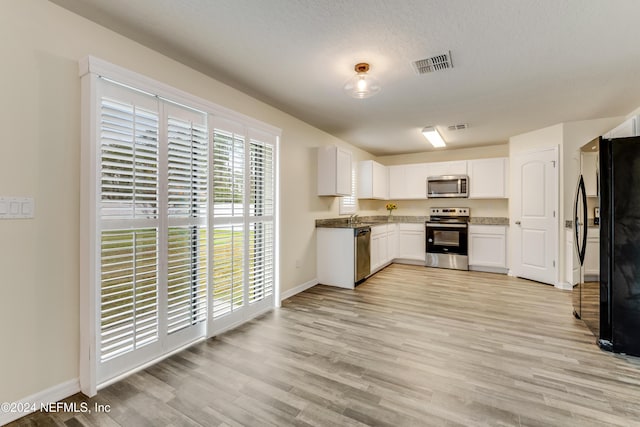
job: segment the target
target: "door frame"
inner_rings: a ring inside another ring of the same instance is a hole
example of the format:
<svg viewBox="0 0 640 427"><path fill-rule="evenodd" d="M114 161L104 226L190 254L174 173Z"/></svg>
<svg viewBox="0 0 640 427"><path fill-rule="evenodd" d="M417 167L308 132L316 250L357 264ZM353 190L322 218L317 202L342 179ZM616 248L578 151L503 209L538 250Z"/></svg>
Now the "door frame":
<svg viewBox="0 0 640 427"><path fill-rule="evenodd" d="M553 230L554 241L553 248L553 256L555 260L555 275L553 279L553 286L560 289L567 289L562 282L560 273L562 265L559 259L560 249L561 216L560 207L560 198L562 191L561 185L560 164L560 144L556 144L548 146L536 148L520 152L513 156L510 156L511 171L510 176L510 200L515 193L514 188L515 181L514 177L517 172L515 165L517 164L516 160L519 156L523 156L548 151L552 151L555 155L555 160L556 164L554 177L555 185L554 184L555 194L554 201L556 216L555 226ZM517 237L515 220L515 204L510 203L509 216L510 214L509 241L509 254L508 275L514 277L518 277L515 273L516 251Z"/></svg>

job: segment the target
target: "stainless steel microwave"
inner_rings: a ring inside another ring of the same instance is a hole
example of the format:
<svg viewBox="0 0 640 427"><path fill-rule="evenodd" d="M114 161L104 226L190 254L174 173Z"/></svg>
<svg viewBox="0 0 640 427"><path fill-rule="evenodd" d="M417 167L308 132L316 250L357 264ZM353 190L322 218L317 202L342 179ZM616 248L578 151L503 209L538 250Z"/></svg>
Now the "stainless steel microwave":
<svg viewBox="0 0 640 427"><path fill-rule="evenodd" d="M427 198L468 198L469 178L467 175L445 175L443 176L431 176L427 178Z"/></svg>

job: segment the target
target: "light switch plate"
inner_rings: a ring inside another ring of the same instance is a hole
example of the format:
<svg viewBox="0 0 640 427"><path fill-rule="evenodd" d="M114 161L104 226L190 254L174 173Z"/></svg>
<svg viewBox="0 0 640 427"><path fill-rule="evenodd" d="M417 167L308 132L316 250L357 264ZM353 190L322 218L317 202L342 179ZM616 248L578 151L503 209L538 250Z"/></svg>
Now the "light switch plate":
<svg viewBox="0 0 640 427"><path fill-rule="evenodd" d="M0 219L26 219L33 218L35 209L34 200L32 197L0 197Z"/></svg>

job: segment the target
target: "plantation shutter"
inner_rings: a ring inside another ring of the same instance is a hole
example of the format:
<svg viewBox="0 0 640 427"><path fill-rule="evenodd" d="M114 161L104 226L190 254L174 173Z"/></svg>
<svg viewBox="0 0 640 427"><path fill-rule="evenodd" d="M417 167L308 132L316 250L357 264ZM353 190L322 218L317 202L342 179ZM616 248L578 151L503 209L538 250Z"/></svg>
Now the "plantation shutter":
<svg viewBox="0 0 640 427"><path fill-rule="evenodd" d="M159 156L158 136L159 132L159 113L157 98L106 83L99 107L100 183L99 187L100 245L100 283L99 358L102 363L157 342L159 338L158 260Z"/></svg>
<svg viewBox="0 0 640 427"><path fill-rule="evenodd" d="M267 133L257 131L232 121L215 117L212 134L213 146L211 163L213 167L212 187L213 233L212 326L211 331L215 332L245 319L262 310L273 306L275 279L275 221L276 199L276 137Z"/></svg>
<svg viewBox="0 0 640 427"><path fill-rule="evenodd" d="M266 142L274 139L270 136L252 131L249 145L250 149L250 212L251 216L249 254L249 304L255 303L273 295L274 281L274 247L275 243L274 228L275 194L275 141Z"/></svg>
<svg viewBox="0 0 640 427"><path fill-rule="evenodd" d="M167 257L167 333L172 334L205 321L207 317L207 272L208 248L207 240L208 184L208 138L205 114L167 103L165 107L167 118L168 163L167 184L168 246Z"/></svg>
<svg viewBox="0 0 640 427"><path fill-rule="evenodd" d="M88 57L80 61L82 97L80 260L80 387L85 394L93 396L99 387L209 335L234 326L272 308L276 291L276 221L277 140L280 130L94 57Z"/></svg>
<svg viewBox="0 0 640 427"><path fill-rule="evenodd" d="M213 166L212 193L214 222L213 235L213 246L212 315L214 319L228 315L243 308L245 294L244 281L245 259L244 255L245 239L245 149L245 139L242 126L232 121L216 118L213 131L213 150L211 162Z"/></svg>
<svg viewBox="0 0 640 427"><path fill-rule="evenodd" d="M99 113L99 173L100 179L99 202L100 250L99 356L98 376L100 380L106 380L205 335L208 306L208 258L209 160L207 118L206 114L112 82L101 81Z"/></svg>

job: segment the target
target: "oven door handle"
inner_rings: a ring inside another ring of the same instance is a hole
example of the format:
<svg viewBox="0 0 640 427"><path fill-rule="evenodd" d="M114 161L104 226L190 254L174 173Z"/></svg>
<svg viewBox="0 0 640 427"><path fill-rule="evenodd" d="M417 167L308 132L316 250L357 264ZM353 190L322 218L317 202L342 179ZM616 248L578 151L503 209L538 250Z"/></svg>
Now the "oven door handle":
<svg viewBox="0 0 640 427"><path fill-rule="evenodd" d="M431 228L468 228L467 224L445 224L431 223L427 223L426 227Z"/></svg>

